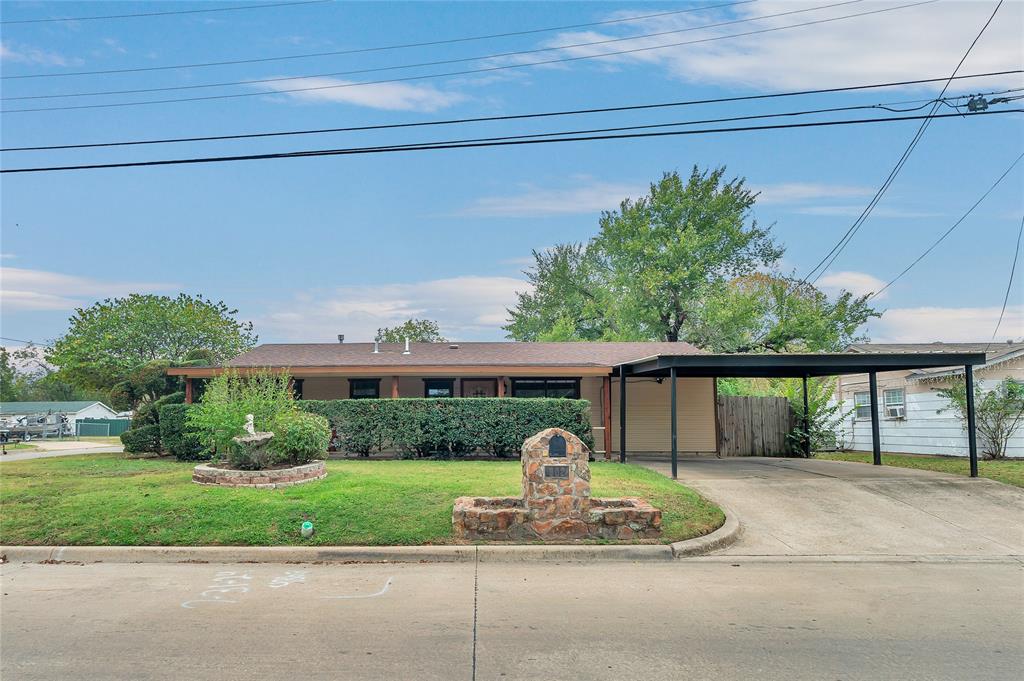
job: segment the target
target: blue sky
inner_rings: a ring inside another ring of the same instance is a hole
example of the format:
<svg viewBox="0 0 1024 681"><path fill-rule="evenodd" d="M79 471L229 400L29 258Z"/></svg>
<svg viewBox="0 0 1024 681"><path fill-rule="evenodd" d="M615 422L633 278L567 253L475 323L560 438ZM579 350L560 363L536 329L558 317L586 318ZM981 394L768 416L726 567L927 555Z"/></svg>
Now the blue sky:
<svg viewBox="0 0 1024 681"><path fill-rule="evenodd" d="M449 337L465 340L501 339L505 308L514 302L531 249L593 236L600 211L639 194L664 171L721 165L763 191L755 215L786 247L785 268L802 274L821 258L867 203L917 128L917 122L725 135L7 176L2 178L2 336L44 342L61 334L74 307L128 292L201 293L236 306L264 341L370 340L376 328L414 316L438 319ZM721 97L949 75L995 5L991 2L940 2L825 24L600 59L367 86L332 87L350 82L487 67L699 39L907 4L863 2L755 22L516 57L354 76L278 82L277 88L333 86L327 89L206 101L2 115L3 147L378 124ZM717 3L336 3L155 17L5 25L1 65L5 76L130 68L343 50L587 23ZM1024 149L1024 118L1014 115L935 121L877 210L818 284L866 292L889 280L960 216ZM1024 204L1024 161L957 231L877 303L887 312L866 330L877 341L987 340L998 316ZM330 73L495 54L642 35L832 4L762 1L717 10L456 44L222 67L2 81L4 97L191 85ZM3 154L4 167L266 152L527 133L923 99L936 95L942 85L536 121L131 148ZM1022 68L1024 3L1006 2L960 73ZM141 2L4 2L4 21L220 7L250 3ZM267 87L248 84L221 88L79 98L5 101L4 108L132 101L229 93L267 93ZM1024 276L1019 275L999 337L1024 336ZM952 95L1023 87L1024 77L1013 75L953 84Z"/></svg>

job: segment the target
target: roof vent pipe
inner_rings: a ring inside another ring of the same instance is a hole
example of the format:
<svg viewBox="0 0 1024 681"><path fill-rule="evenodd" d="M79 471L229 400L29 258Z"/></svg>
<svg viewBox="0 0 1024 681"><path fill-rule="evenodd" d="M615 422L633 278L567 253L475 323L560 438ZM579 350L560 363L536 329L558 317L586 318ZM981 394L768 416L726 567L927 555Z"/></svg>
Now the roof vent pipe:
<svg viewBox="0 0 1024 681"><path fill-rule="evenodd" d="M374 348L372 352L374 354L378 354L380 353L379 348L379 341L374 340Z"/></svg>
<svg viewBox="0 0 1024 681"><path fill-rule="evenodd" d="M410 342L408 337L405 337L405 349L403 353L401 354L405 355L409 355L411 354L410 347Z"/></svg>

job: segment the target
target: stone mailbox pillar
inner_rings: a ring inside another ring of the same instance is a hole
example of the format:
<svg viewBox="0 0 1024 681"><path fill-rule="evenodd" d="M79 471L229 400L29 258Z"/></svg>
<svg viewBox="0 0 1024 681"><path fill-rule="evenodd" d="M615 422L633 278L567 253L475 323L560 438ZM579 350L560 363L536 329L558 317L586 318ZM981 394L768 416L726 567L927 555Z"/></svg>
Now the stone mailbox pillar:
<svg viewBox="0 0 1024 681"><path fill-rule="evenodd" d="M551 527L548 521L579 520L590 511L590 489L589 450L579 438L570 432L556 428L549 428L526 440L522 448L521 459L523 470L523 499L531 518L539 524L535 529L542 535Z"/></svg>

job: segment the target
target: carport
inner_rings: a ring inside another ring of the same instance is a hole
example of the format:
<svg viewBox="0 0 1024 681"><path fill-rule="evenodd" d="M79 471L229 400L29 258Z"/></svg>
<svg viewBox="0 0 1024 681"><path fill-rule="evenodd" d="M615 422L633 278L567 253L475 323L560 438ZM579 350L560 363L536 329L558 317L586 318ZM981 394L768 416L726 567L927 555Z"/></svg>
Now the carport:
<svg viewBox="0 0 1024 681"><path fill-rule="evenodd" d="M881 465L880 425L879 420L877 373L881 372L957 366L964 366L967 392L967 432L971 477L978 477L978 466L975 418L973 366L985 364L985 353L830 353L659 355L636 360L618 365L619 389L620 462L625 463L627 458L627 384L629 378L668 378L670 382L671 461L672 479L676 479L678 466L677 377L696 377L799 378L803 380L804 431L807 432L807 380L811 377L832 376L867 373L869 377L873 459L874 465ZM809 457L811 445L808 437L804 443L805 452Z"/></svg>

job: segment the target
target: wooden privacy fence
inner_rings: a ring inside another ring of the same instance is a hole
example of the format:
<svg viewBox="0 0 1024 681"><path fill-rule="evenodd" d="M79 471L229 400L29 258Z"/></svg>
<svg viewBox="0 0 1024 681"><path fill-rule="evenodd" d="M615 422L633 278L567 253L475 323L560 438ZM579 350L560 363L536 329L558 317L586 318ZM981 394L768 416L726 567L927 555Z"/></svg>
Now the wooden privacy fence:
<svg viewBox="0 0 1024 681"><path fill-rule="evenodd" d="M721 456L780 456L790 452L786 436L796 426L794 414L787 399L782 397L718 396L717 415L719 423L719 438L718 449Z"/></svg>

